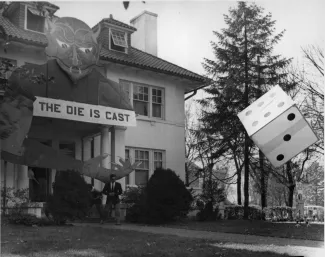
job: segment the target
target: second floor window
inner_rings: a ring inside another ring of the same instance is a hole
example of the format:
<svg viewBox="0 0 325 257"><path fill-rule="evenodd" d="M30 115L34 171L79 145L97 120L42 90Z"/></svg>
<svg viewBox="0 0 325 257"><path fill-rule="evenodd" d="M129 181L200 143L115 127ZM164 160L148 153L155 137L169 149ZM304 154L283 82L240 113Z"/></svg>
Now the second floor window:
<svg viewBox="0 0 325 257"><path fill-rule="evenodd" d="M39 11L28 8L27 9L27 16L26 23L27 21L26 28L29 30L44 33L45 19L44 17L40 15Z"/></svg>
<svg viewBox="0 0 325 257"><path fill-rule="evenodd" d="M133 90L133 106L136 113L140 115L147 116L148 116L149 112L149 88L145 86L138 85L134 85Z"/></svg>
<svg viewBox="0 0 325 257"><path fill-rule="evenodd" d="M150 117L160 119L164 119L164 89L148 85L132 82L128 81L120 80L120 85L121 89L128 97L130 101L133 106L135 113L142 116Z"/></svg>
<svg viewBox="0 0 325 257"><path fill-rule="evenodd" d="M126 53L127 46L126 33L124 32L111 29L110 32L110 49L113 50Z"/></svg>

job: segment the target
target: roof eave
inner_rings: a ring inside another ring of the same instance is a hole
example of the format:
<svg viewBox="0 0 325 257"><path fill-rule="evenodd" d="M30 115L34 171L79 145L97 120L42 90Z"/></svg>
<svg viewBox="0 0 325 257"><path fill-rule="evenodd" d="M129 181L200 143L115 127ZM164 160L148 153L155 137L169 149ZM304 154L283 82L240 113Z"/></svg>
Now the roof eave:
<svg viewBox="0 0 325 257"><path fill-rule="evenodd" d="M160 73L174 76L186 79L200 83L204 83L204 79L195 78L193 77L180 74L172 72L165 71L144 65L139 64L131 63L127 61L122 60L118 60L116 59L103 56L100 56L100 59L106 61L108 61L116 63L123 64L127 66L135 67L139 68L156 72Z"/></svg>

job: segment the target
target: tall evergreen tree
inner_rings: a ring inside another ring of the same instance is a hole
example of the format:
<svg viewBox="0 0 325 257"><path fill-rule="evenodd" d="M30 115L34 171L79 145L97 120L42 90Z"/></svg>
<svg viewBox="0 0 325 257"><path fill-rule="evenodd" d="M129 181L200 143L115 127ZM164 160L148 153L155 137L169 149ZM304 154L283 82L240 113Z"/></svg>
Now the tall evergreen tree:
<svg viewBox="0 0 325 257"><path fill-rule="evenodd" d="M275 27L275 22L269 12L265 16L263 8L259 7L255 4L248 5L246 2L238 2L237 7L229 9L229 14L223 16L227 27L219 32L214 32L218 42L211 42L213 50L215 56L215 60L205 59L203 65L207 73L215 83L205 90L210 96L205 99L199 101L205 109L209 107L205 112L201 121L208 124L209 132L219 138L222 137L224 143L228 143L229 149L236 150L244 159L244 170L245 174L244 193L245 198L244 205L244 218L248 218L249 190L249 158L253 145L248 136L237 115L241 111L257 99L271 87L279 83L286 92L296 85L290 84L281 84L287 75L284 71L291 60L280 56L273 53L274 47L282 37L284 32L274 35ZM266 206L266 187L265 174L263 174L263 201ZM237 183L242 183L240 180L241 174L237 173L238 178ZM240 184L236 188L240 190ZM238 196L241 197L239 190ZM264 162L262 158L261 163Z"/></svg>

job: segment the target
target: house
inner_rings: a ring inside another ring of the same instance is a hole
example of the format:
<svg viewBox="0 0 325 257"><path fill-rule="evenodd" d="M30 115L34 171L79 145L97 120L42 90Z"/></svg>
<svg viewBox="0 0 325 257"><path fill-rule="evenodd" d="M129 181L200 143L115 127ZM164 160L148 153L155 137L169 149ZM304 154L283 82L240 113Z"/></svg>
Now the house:
<svg viewBox="0 0 325 257"><path fill-rule="evenodd" d="M110 169L110 162L118 162L119 157L142 162L141 166L128 176L120 180L124 189L126 185L144 185L157 167L169 168L175 171L181 179L185 181L184 104L184 95L206 84L205 78L197 74L157 57L157 15L148 11L144 12L130 20L130 25L117 20L112 16L101 20L92 29L94 33L100 31L98 42L101 46L98 65L94 69L98 75L118 84L118 88L111 89L108 83L100 85L104 90L114 91L118 97L130 104L136 115L135 126L117 125L106 120L105 124L86 122L77 119L73 120L34 115L28 137L56 149L64 151L66 154L85 161L104 153L108 154L102 165ZM8 59L18 66L26 64L37 65L47 65L48 58L45 52L48 42L45 32L47 15L53 16L54 21L60 18L54 15L60 7L47 2L12 2L7 6L3 4L0 11L0 57ZM1 160L1 170L6 172L6 178L1 171L1 177L2 184L16 189L29 188L30 197L33 202L43 202L52 189L51 185L55 178L56 169L37 167L30 167ZM90 104L95 105L99 108L111 108L113 102L118 100L100 94L96 96L88 83L87 91L78 92L81 100L72 97L76 89L64 78L58 87L71 91L63 93L50 84L37 97L41 97L45 101L64 101L73 104ZM86 180L100 190L104 187L102 182L86 177ZM37 181L29 179L28 172L31 168ZM100 101L107 103L102 105Z"/></svg>

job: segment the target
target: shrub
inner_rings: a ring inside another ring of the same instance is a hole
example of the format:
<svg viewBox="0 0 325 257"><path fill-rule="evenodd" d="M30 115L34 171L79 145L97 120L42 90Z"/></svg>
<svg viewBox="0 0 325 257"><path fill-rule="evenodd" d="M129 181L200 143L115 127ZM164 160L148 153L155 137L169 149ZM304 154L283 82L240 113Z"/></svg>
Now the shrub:
<svg viewBox="0 0 325 257"><path fill-rule="evenodd" d="M2 187L1 190L1 194L2 200L3 201L4 197L6 199L5 204L5 209L7 209L7 212L4 210L2 210L5 217L6 213L14 214L18 214L23 212L25 208L24 208L29 201L29 190L28 188L20 189L15 189L11 187L5 187L7 188ZM1 203L1 208L3 209L3 203L2 201Z"/></svg>
<svg viewBox="0 0 325 257"><path fill-rule="evenodd" d="M166 222L171 221L179 217L183 217L187 215L190 209L191 203L193 198L190 192L188 191L183 182L172 170L159 168L160 169L156 169L154 173L149 180L144 194L146 223L152 223L157 224Z"/></svg>
<svg viewBox="0 0 325 257"><path fill-rule="evenodd" d="M51 221L45 218L37 218L36 216L28 214L23 214L19 213L21 214L14 214L9 216L8 218L8 222L11 224L16 224L30 226L34 225L41 226L46 226L53 225L55 224Z"/></svg>
<svg viewBox="0 0 325 257"><path fill-rule="evenodd" d="M293 208L285 206L277 206L273 207L267 207L263 209L264 215L265 213L265 218L266 220L279 221L292 221L294 218L294 212L295 208Z"/></svg>
<svg viewBox="0 0 325 257"><path fill-rule="evenodd" d="M131 222L144 222L145 206L144 187L141 187L135 186L133 187L127 187L123 194L122 193L121 202L125 203L127 208L125 220Z"/></svg>
<svg viewBox="0 0 325 257"><path fill-rule="evenodd" d="M225 206L225 217L230 220L234 220L243 219L244 215L244 206L240 205L232 205L230 206ZM256 219L254 220L262 219L263 215L263 213L260 207L253 206L249 206L249 219Z"/></svg>
<svg viewBox="0 0 325 257"><path fill-rule="evenodd" d="M78 172L72 171L60 171L57 175L54 183L53 184L53 193L48 199L45 212L58 224L64 224L68 220L73 220L77 218L81 219L85 217L89 209L89 205L90 195L89 191L88 186L84 179Z"/></svg>

